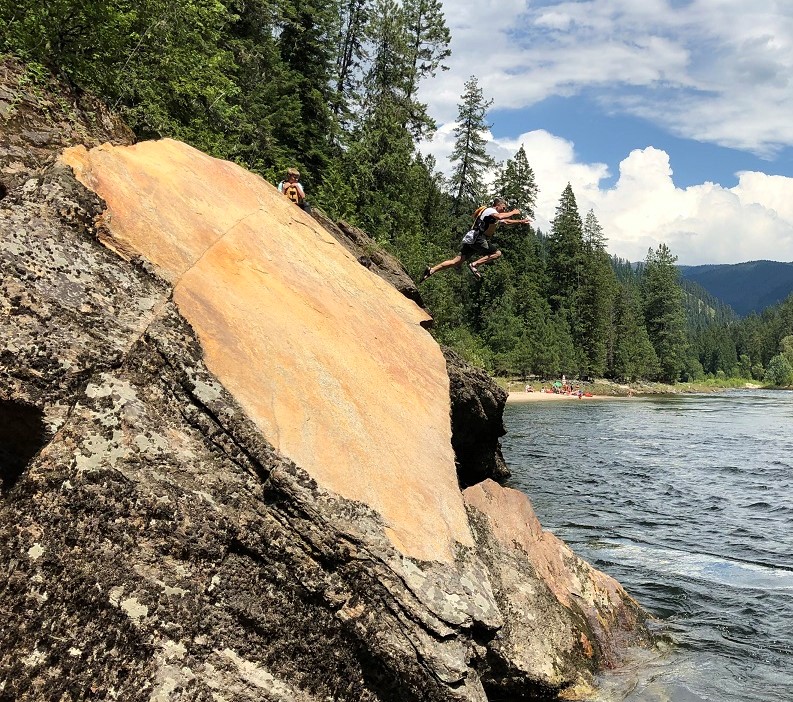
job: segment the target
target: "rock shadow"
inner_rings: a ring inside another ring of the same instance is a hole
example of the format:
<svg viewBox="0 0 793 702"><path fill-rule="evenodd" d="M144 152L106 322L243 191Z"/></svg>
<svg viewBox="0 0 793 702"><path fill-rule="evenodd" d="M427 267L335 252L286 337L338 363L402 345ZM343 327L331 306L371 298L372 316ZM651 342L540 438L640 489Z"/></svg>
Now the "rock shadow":
<svg viewBox="0 0 793 702"><path fill-rule="evenodd" d="M22 403L6 400L0 400L0 491L4 494L14 487L31 461L49 440L49 435L45 425L43 412L36 408Z"/></svg>

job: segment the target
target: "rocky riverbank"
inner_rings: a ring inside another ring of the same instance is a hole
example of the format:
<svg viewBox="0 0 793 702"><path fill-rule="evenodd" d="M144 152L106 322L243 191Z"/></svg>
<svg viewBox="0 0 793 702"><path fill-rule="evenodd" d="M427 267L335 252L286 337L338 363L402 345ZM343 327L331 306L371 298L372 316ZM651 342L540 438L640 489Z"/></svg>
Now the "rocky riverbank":
<svg viewBox="0 0 793 702"><path fill-rule="evenodd" d="M52 149L2 157L0 170L9 185L0 205L0 427L0 562L4 564L0 590L0 699L33 702L43 699L193 700L422 702L589 695L595 672L618 664L629 646L651 644L644 613L617 582L594 569L539 525L526 497L487 478L504 470L498 443L506 393L438 347L426 330L428 314L260 177L173 140L88 148L52 141ZM37 135L54 118L33 96L2 112L2 127ZM478 454L463 435L479 423Z"/></svg>

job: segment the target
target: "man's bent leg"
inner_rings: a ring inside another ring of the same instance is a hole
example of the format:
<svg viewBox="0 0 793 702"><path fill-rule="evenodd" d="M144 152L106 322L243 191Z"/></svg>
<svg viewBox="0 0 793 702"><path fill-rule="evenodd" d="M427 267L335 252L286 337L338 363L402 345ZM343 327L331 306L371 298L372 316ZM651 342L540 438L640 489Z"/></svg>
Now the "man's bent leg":
<svg viewBox="0 0 793 702"><path fill-rule="evenodd" d="M499 249L493 253L482 257L473 262L472 264L475 268L480 266L496 260L501 257L502 253Z"/></svg>

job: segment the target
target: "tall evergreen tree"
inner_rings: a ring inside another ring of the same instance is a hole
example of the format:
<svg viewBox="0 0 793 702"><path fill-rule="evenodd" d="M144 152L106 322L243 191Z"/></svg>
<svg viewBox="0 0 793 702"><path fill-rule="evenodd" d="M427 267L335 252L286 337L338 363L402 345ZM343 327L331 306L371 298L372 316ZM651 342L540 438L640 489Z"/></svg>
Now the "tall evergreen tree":
<svg viewBox="0 0 793 702"><path fill-rule="evenodd" d="M614 378L632 381L642 378L656 377L659 369L657 356L648 335L640 302L636 288L632 285L619 285L614 301L610 364L609 375Z"/></svg>
<svg viewBox="0 0 793 702"><path fill-rule="evenodd" d="M275 123L297 118L299 106L291 104L283 105L279 98L282 92L283 77L288 71L287 66L283 63L277 38L281 21L280 9L274 0L235 0L229 6L234 18L228 29L227 44L235 58L234 82L238 86L236 138L226 138L233 147L227 156L274 180L282 176L283 169L301 162L294 152L281 143L275 132ZM286 116L278 115L281 107L290 113ZM314 174L307 174L309 183Z"/></svg>
<svg viewBox="0 0 793 702"><path fill-rule="evenodd" d="M342 0L339 7L339 14L335 30L336 58L334 77L335 89L333 113L342 124L347 124L350 120L354 106L360 98L360 94L364 63L368 56L366 48L369 28L369 18L372 13L372 0Z"/></svg>
<svg viewBox="0 0 793 702"><path fill-rule="evenodd" d="M336 4L325 0L301 0L301 3L284 3L282 23L278 43L285 70L276 108L278 116L274 121L274 135L296 160L307 168L309 178L324 171L329 157L336 126L330 107L334 101L331 86L335 60L332 50L333 29L338 15Z"/></svg>
<svg viewBox="0 0 793 702"><path fill-rule="evenodd" d="M426 78L435 76L438 70L448 70L442 62L452 54L449 48L451 36L445 21L442 3L438 0L403 0L403 8L406 26L409 62L409 71L406 82L405 97L408 107L408 125L415 138L419 139L430 134L435 128L435 124L426 111L426 106L418 102L416 98L421 81Z"/></svg>
<svg viewBox="0 0 793 702"><path fill-rule="evenodd" d="M687 349L685 334L685 314L682 301L682 290L679 283L679 272L675 266L676 258L666 244L661 243L655 251L650 249L646 258L642 281L643 289L645 323L649 337L658 358L660 370L659 376L662 381L672 383L678 381L685 364Z"/></svg>
<svg viewBox="0 0 793 702"><path fill-rule="evenodd" d="M549 276L549 300L554 311L565 307L569 309L574 306L574 298L580 285L584 261L583 226L571 185L568 183L563 192L557 207L550 234L547 241L548 251L547 267Z"/></svg>
<svg viewBox="0 0 793 702"><path fill-rule="evenodd" d="M358 220L368 232L381 242L391 242L403 223L409 209L404 188L414 153L414 141L406 125L409 115L405 98L406 76L409 70L410 62L402 9L394 0L376 0L371 21L371 62L364 77L365 96L363 100L359 124L353 133L350 147L346 157L351 169L350 175L358 187Z"/></svg>
<svg viewBox="0 0 793 702"><path fill-rule="evenodd" d="M513 159L508 159L497 175L494 181L494 194L506 198L510 206L521 210L522 214L533 219L538 190L534 172L530 165L523 145L522 144Z"/></svg>
<svg viewBox="0 0 793 702"><path fill-rule="evenodd" d="M474 207L483 199L485 189L484 184L485 171L495 166L495 161L486 151L487 141L483 135L490 127L485 120L485 116L493 100L486 100L475 76L472 76L465 84L461 102L458 106L457 124L454 130L455 144L450 159L453 169L450 181L455 195L453 212L457 215Z"/></svg>
<svg viewBox="0 0 793 702"><path fill-rule="evenodd" d="M513 159L509 159L499 171L494 182L494 193L508 200L510 208L517 208L526 216L533 217L538 190L533 171L529 163L522 145ZM497 234L501 248L507 259L512 265L516 273L521 276L527 273L538 274L541 267L537 242L528 224L500 228ZM526 281L516 282L517 286Z"/></svg>
<svg viewBox="0 0 793 702"><path fill-rule="evenodd" d="M578 292L575 299L574 334L577 345L583 352L584 366L581 371L586 375L604 376L607 365L607 352L611 325L613 296L615 291L616 281L605 246L606 240L601 227L592 210L587 213L583 228L584 250L584 262Z"/></svg>
<svg viewBox="0 0 793 702"><path fill-rule="evenodd" d="M638 280L637 268L629 261L616 256L611 256L611 265L618 282L636 285Z"/></svg>

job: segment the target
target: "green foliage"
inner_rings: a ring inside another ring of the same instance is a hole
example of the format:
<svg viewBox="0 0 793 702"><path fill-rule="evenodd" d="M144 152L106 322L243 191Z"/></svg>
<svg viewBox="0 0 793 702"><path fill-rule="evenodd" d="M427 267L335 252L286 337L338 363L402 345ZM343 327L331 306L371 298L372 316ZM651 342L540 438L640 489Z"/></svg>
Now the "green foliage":
<svg viewBox="0 0 793 702"><path fill-rule="evenodd" d="M782 387L793 385L793 365L786 355L782 354L778 354L771 359L766 370L764 377L764 381L770 385Z"/></svg>
<svg viewBox="0 0 793 702"><path fill-rule="evenodd" d="M523 146L521 146L513 159L508 159L494 181L494 194L506 198L511 208L517 208L526 216L533 218L538 191L534 173L529 163Z"/></svg>
<svg viewBox="0 0 793 702"><path fill-rule="evenodd" d="M657 375L659 368L658 360L644 324L643 314L635 287L629 286L620 287L614 301L612 351L609 376L633 382L641 378L651 378Z"/></svg>
<svg viewBox="0 0 793 702"><path fill-rule="evenodd" d="M333 161L328 164L322 184L317 188L313 201L324 210L333 220L344 220L357 223L356 211L358 187L355 177L348 175L351 169L345 167L344 161Z"/></svg>
<svg viewBox="0 0 793 702"><path fill-rule="evenodd" d="M660 244L655 251L650 250L647 255L642 282L643 289L645 322L648 334L658 359L660 370L658 379L664 382L673 383L677 381L684 366L687 352L687 344L685 334L685 319L682 301L682 291L678 282L679 273L674 265L676 258L665 244Z"/></svg>
<svg viewBox="0 0 793 702"><path fill-rule="evenodd" d="M698 359L692 355L687 355L684 361L684 366L681 374L682 378L685 382L697 382L702 380L706 377L704 369ZM720 370L716 376L722 378L726 377L726 374Z"/></svg>
<svg viewBox="0 0 793 702"><path fill-rule="evenodd" d="M443 333L439 334L439 342L445 344L455 351L465 360L470 364L479 368L489 368L491 354L487 346L464 326L460 326L453 328L447 328Z"/></svg>
<svg viewBox="0 0 793 702"><path fill-rule="evenodd" d="M780 340L779 347L780 353L787 357L793 363L793 335L787 335Z"/></svg>
<svg viewBox="0 0 793 702"><path fill-rule="evenodd" d="M333 113L342 128L348 127L352 117L354 105L361 99L361 75L364 63L367 57L366 45L369 31L369 18L372 13L372 0L344 0L340 3L338 19L333 29L332 38L336 48L333 80L335 87L332 106Z"/></svg>
<svg viewBox="0 0 793 702"><path fill-rule="evenodd" d="M580 284L584 263L583 227L572 186L568 183L561 196L552 225L552 230L548 240L549 297L553 309L557 310L571 304Z"/></svg>
<svg viewBox="0 0 793 702"><path fill-rule="evenodd" d="M780 340L779 345L780 353L771 358L768 364L764 377L764 381L769 384L776 386L789 386L793 385L793 335L787 335Z"/></svg>
<svg viewBox="0 0 793 702"><path fill-rule="evenodd" d="M228 76L234 72L233 55L223 44L232 17L225 6L215 0L193 0L176 4L153 0L102 0L90 2L59 0L42 4L23 0L12 10L5 2L0 7L4 46L27 59L39 61L80 87L94 91L117 110L141 137L170 136L185 140L215 154L225 154L223 134L234 125L240 114L233 103L239 89Z"/></svg>
<svg viewBox="0 0 793 702"><path fill-rule="evenodd" d="M793 295L782 303L765 310L762 315L751 315L741 320L731 319L719 322L715 321L707 326L698 326L689 332L690 343L707 374L714 375L721 371L728 375L736 375L761 381L770 362L779 353L787 356L791 362L790 348L793 343L788 337L793 337Z"/></svg>
<svg viewBox="0 0 793 702"><path fill-rule="evenodd" d="M687 327L691 330L700 330L729 323L737 320L737 316L731 308L711 295L703 288L697 284L685 279L681 279L680 284L683 291L683 300L686 316Z"/></svg>
<svg viewBox="0 0 793 702"><path fill-rule="evenodd" d="M739 377L747 379L753 379L751 360L747 354L741 354L739 360L739 364L737 370Z"/></svg>
<svg viewBox="0 0 793 702"><path fill-rule="evenodd" d="M457 125L454 130L455 144L449 160L454 165L450 184L455 194L454 209L455 214L471 211L485 199L484 175L486 170L495 166L495 161L487 154L484 134L490 127L485 120L486 112L492 104L492 100L485 100L476 77L472 76L465 84L465 91L458 109Z"/></svg>
<svg viewBox="0 0 793 702"><path fill-rule="evenodd" d="M474 76L467 81L459 103L450 181L441 176L433 159L419 155L417 146L436 126L417 96L420 86L445 68L451 39L439 0L223 0L81 0L43 2L0 0L0 48L26 60L28 85L47 86L55 72L79 88L92 91L123 116L140 138L172 137L248 167L276 183L290 165L300 167L310 200L333 217L361 226L418 278L427 264L451 258L459 249L461 236L471 225L471 212L495 193L532 217L539 190L523 146L499 168L487 153L487 112L491 105ZM561 196L549 235L526 225L499 228L495 236L504 256L477 282L464 267L433 277L421 286L422 298L435 319L435 335L476 365L496 373L544 376L606 375L621 379L726 377L779 378L793 358L793 297L764 313L740 320L702 290L677 278L672 253L663 245L638 266L607 256L605 234L591 210L583 222L569 183ZM493 174L492 190L484 185Z"/></svg>
<svg viewBox="0 0 793 702"><path fill-rule="evenodd" d="M451 36L446 25L441 0L403 0L403 12L405 20L409 66L405 94L406 102L412 106L406 123L414 137L418 139L429 135L435 130L435 123L426 112L426 106L416 102L415 98L421 81L426 78L435 76L439 69L447 70L443 63L451 54L449 47Z"/></svg>
<svg viewBox="0 0 793 702"><path fill-rule="evenodd" d="M608 255L605 250L605 238L601 227L591 209L587 214L583 228L584 241L583 266L577 292L573 301L575 312L576 344L582 352L581 374L587 376L604 376L607 365L607 355L611 329L613 302L617 284Z"/></svg>

